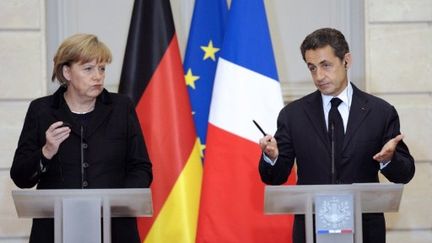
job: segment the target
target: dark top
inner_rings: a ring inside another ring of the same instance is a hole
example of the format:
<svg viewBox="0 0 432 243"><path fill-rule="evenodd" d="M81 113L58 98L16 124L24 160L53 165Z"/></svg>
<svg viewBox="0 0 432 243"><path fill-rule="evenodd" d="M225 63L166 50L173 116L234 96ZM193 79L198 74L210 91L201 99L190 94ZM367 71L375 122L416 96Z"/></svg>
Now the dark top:
<svg viewBox="0 0 432 243"><path fill-rule="evenodd" d="M108 92L104 90L97 98L94 110L89 113L82 115L73 114L69 109L63 97L66 88L61 87L52 95L40 98L32 101L27 112L23 128L18 143L10 173L13 180L19 188L30 188L37 185L37 189L117 188L144 188L149 187L152 181L152 169L135 109L131 101L125 96ZM64 121L71 125L71 134L60 146L57 154L50 161L42 156L42 148L46 142L45 133L49 126L56 121ZM117 218L112 220L112 242L139 242L137 227L135 218ZM53 242L53 219L34 219L30 238L30 242Z"/></svg>
<svg viewBox="0 0 432 243"><path fill-rule="evenodd" d="M307 185L320 184L331 184L332 180L331 165L331 145L325 122L321 93L317 91L287 105L280 112L277 123L277 130L275 136L278 144L279 156L274 166L270 165L261 158L259 165L259 170L261 178L265 183L275 185L282 184L286 181L295 161L297 166L297 184ZM379 182L380 165L372 156L379 152L387 141L400 134L400 127L398 114L393 106L381 99L361 91L353 85L353 91L352 102L349 113L348 123L341 150L341 156L336 179L336 184L367 183ZM414 159L410 154L408 148L404 142L400 141L397 146L392 161L380 172L390 181L396 183L407 183L413 178L415 171ZM369 214L363 216L363 242L381 243L385 241L385 223L383 214ZM304 217L295 216L293 237L295 243L304 242Z"/></svg>

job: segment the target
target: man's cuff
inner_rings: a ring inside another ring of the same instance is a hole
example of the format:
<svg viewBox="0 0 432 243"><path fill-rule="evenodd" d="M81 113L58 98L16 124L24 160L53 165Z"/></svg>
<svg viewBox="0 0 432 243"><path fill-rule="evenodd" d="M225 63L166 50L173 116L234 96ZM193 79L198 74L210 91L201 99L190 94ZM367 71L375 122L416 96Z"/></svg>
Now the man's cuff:
<svg viewBox="0 0 432 243"><path fill-rule="evenodd" d="M263 157L264 161L268 163L273 166L276 162L278 158L277 158L273 161L264 153L263 152Z"/></svg>
<svg viewBox="0 0 432 243"><path fill-rule="evenodd" d="M391 161L392 160L387 160L389 161L381 161L380 164L380 170L384 169Z"/></svg>

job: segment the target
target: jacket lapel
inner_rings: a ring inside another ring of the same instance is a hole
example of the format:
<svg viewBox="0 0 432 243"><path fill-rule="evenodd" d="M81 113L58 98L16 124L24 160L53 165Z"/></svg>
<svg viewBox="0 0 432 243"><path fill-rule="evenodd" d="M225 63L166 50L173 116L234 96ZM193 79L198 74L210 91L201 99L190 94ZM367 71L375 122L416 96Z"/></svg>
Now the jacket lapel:
<svg viewBox="0 0 432 243"><path fill-rule="evenodd" d="M330 152L330 144L329 139L327 135L327 129L326 127L324 114L321 95L319 91L317 89L317 91L311 94L310 96L306 97L306 105L304 110L307 115L317 134L322 141L326 146L326 147Z"/></svg>
<svg viewBox="0 0 432 243"><path fill-rule="evenodd" d="M93 112L92 116L84 135L86 138L90 137L93 133L102 123L105 119L110 113L113 108L108 104L112 103L109 93L104 89L101 94L97 98L95 108ZM52 98L53 117L56 119L52 122L61 121L71 124L71 131L80 137L80 124L77 124L71 116L69 109L62 96L66 89L65 87L60 87L54 94Z"/></svg>
<svg viewBox="0 0 432 243"><path fill-rule="evenodd" d="M358 130L358 128L367 116L371 108L365 95L356 86L352 85L353 89L353 93L351 105L347 127L343 146L342 151L344 150L352 139L352 138Z"/></svg>
<svg viewBox="0 0 432 243"><path fill-rule="evenodd" d="M68 108L66 105L67 104L61 104L59 108L58 109L54 109L53 114L56 120L52 122L61 121L71 124L71 131L79 136L80 134L80 130L79 126L70 115Z"/></svg>
<svg viewBox="0 0 432 243"><path fill-rule="evenodd" d="M66 90L65 86L61 86L53 95L52 97L52 101L51 105L53 109L53 113L54 119L52 122L53 123L58 121L62 121L70 124L72 126L70 127L72 132L79 136L80 134L80 130L79 126L74 120L71 116L70 113L69 109L63 97L63 95Z"/></svg>
<svg viewBox="0 0 432 243"><path fill-rule="evenodd" d="M92 117L88 125L87 130L85 133L86 138L90 137L105 120L107 116L111 113L112 108L113 107L108 104L112 104L109 93L104 89L102 93L98 97L96 103L95 108L93 112Z"/></svg>
<svg viewBox="0 0 432 243"><path fill-rule="evenodd" d="M342 150L344 150L352 139L361 124L367 116L371 108L368 103L367 97L356 86L352 84L353 89L353 93L351 105L347 127L343 146ZM331 150L330 143L327 133L322 102L322 98L320 92L317 90L305 99L306 106L304 110L307 115L317 134L326 146L329 151Z"/></svg>
<svg viewBox="0 0 432 243"><path fill-rule="evenodd" d="M102 123L110 113L112 109L111 107L106 105L106 104L101 103L100 105L96 104L95 108L94 113L91 118L87 128L87 131L85 131L85 137L87 138L91 136L97 129Z"/></svg>

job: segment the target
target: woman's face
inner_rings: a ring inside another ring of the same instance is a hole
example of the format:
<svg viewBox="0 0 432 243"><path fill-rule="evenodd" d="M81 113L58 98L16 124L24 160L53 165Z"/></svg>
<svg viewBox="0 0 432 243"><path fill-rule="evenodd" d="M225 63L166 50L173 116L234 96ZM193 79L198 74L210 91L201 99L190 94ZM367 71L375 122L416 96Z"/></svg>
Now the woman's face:
<svg viewBox="0 0 432 243"><path fill-rule="evenodd" d="M70 66L63 66L63 73L64 77L68 80L68 87L67 92L71 92L72 97L76 97L84 99L94 99L102 92L105 76L105 70L106 62L98 63L94 60L86 63L74 63Z"/></svg>

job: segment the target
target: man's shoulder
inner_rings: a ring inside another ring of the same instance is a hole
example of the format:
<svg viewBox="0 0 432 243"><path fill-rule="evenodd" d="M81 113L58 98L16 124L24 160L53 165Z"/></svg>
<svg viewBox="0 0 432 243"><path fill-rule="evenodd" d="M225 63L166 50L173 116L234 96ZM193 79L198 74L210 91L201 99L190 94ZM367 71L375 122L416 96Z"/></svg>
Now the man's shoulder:
<svg viewBox="0 0 432 243"><path fill-rule="evenodd" d="M312 105L321 105L322 100L320 102L321 97L319 91L315 91L295 100L292 101L287 104L282 110L284 112L295 113L300 112L300 111L305 109L305 107Z"/></svg>
<svg viewBox="0 0 432 243"><path fill-rule="evenodd" d="M299 107L304 105L307 103L309 103L320 102L321 98L320 92L317 90L293 101L287 104L287 106L294 107Z"/></svg>
<svg viewBox="0 0 432 243"><path fill-rule="evenodd" d="M382 107L386 107L389 108L393 106L388 102L382 98L377 96L363 91L359 89L354 89L353 98L357 98L363 100L364 102L374 106Z"/></svg>

